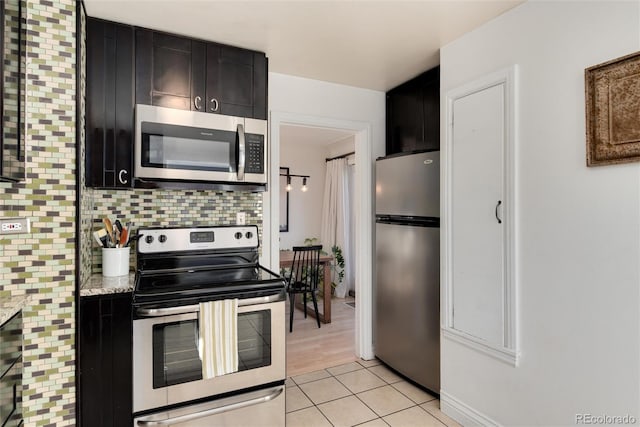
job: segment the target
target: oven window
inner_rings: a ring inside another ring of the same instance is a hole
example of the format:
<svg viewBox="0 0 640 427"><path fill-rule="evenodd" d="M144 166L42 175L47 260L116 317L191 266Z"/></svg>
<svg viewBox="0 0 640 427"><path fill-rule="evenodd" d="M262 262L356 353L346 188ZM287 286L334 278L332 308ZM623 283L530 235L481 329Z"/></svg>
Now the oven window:
<svg viewBox="0 0 640 427"><path fill-rule="evenodd" d="M236 172L236 132L216 130L143 122L142 130L141 162L143 167L209 171Z"/></svg>
<svg viewBox="0 0 640 427"><path fill-rule="evenodd" d="M199 333L197 320L183 321L153 325L153 389L202 379L202 365L199 357L198 346ZM271 365L271 312L267 310L238 313L238 350L239 372Z"/></svg>

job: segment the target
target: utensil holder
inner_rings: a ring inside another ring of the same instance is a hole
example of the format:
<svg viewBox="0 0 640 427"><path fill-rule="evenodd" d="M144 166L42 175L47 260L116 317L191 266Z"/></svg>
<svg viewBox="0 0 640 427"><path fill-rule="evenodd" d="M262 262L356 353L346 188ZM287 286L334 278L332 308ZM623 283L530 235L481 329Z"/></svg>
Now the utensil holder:
<svg viewBox="0 0 640 427"><path fill-rule="evenodd" d="M129 267L130 247L124 247L122 248L102 248L102 275L105 277L112 277L128 275L129 273Z"/></svg>

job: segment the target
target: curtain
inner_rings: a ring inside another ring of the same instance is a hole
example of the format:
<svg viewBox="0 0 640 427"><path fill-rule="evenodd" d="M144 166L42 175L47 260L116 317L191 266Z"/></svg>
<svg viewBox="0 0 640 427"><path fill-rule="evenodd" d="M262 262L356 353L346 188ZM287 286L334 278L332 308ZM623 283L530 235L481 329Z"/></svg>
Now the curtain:
<svg viewBox="0 0 640 427"><path fill-rule="evenodd" d="M341 247L345 260L348 259L347 255L350 251L349 226L350 215L349 210L348 164L346 158L341 158L327 162L323 206L321 232L321 241L323 245L323 250L331 254L331 247L336 246ZM336 287L335 294L337 297L344 298L347 292L347 280L349 277L349 269L352 267L345 261L345 272L343 282ZM333 282L338 283L338 278L335 271L333 273Z"/></svg>
<svg viewBox="0 0 640 427"><path fill-rule="evenodd" d="M348 199L349 203L348 207L349 215L349 225L348 229L349 243L349 251L345 255L345 264L350 267L345 272L345 278L347 285L347 291L355 291L355 254L357 249L355 239L355 196L355 164L354 159L349 161L348 168Z"/></svg>

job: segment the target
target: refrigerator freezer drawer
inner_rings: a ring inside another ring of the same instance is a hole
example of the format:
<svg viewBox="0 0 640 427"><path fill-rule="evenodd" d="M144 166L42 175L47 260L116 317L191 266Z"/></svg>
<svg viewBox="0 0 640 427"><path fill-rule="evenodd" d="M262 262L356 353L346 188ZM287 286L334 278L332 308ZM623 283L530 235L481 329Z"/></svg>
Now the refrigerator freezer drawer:
<svg viewBox="0 0 640 427"><path fill-rule="evenodd" d="M376 356L393 368L411 379L436 393L440 393L440 349L439 278L439 228L377 223L376 228L376 283L374 321L375 345Z"/></svg>
<svg viewBox="0 0 640 427"><path fill-rule="evenodd" d="M425 217L440 217L439 194L439 175L440 151L428 152L381 159L376 162L376 215L383 215Z"/></svg>

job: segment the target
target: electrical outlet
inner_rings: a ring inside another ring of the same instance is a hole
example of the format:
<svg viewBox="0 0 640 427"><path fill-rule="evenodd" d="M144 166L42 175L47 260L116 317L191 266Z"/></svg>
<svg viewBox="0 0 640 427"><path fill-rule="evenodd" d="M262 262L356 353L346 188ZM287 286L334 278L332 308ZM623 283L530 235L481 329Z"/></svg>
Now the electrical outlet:
<svg viewBox="0 0 640 427"><path fill-rule="evenodd" d="M0 219L0 234L13 234L30 233L30 222L29 218L18 217L14 218L4 218Z"/></svg>
<svg viewBox="0 0 640 427"><path fill-rule="evenodd" d="M238 212L236 215L236 225L245 225L246 223L246 213L244 212Z"/></svg>

